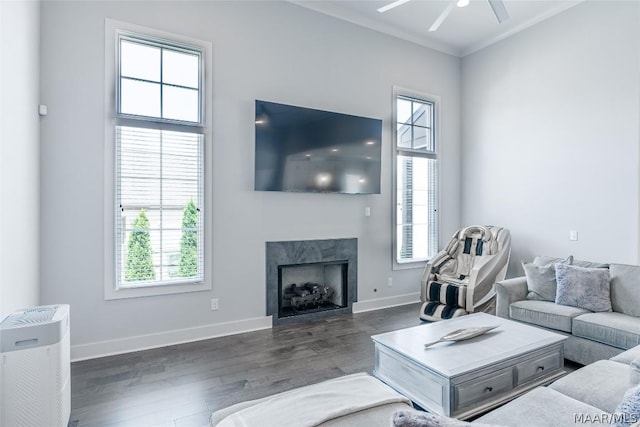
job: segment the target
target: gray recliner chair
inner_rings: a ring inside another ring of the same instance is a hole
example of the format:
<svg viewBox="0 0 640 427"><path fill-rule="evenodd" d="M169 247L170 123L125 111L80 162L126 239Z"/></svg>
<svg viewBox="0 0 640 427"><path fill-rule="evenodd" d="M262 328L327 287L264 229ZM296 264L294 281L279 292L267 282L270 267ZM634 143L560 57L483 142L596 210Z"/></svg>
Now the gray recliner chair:
<svg viewBox="0 0 640 427"><path fill-rule="evenodd" d="M455 233L447 247L430 260L425 268L421 283L421 300L420 319L427 321L435 321L456 317L478 311L495 313L495 294L492 284L505 278L511 249L510 230L500 227L473 225L462 229Z"/></svg>

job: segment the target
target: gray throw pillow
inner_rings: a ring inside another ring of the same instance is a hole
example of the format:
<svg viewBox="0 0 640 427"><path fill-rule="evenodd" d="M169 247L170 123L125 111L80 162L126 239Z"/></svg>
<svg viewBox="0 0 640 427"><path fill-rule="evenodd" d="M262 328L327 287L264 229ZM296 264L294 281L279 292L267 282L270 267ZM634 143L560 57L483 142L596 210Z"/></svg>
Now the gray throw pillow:
<svg viewBox="0 0 640 427"><path fill-rule="evenodd" d="M640 420L640 386L636 386L629 389L625 394L622 401L617 408L614 414L614 426L619 427L628 427L632 425L636 425Z"/></svg>
<svg viewBox="0 0 640 427"><path fill-rule="evenodd" d="M557 288L555 304L577 307L596 312L608 312L612 311L610 292L610 276L609 269L603 268L587 268L563 264L556 264L556 274Z"/></svg>
<svg viewBox="0 0 640 427"><path fill-rule="evenodd" d="M391 427L467 427L501 427L485 424L473 423L473 424L455 419L430 413L413 410L401 410L393 413Z"/></svg>
<svg viewBox="0 0 640 427"><path fill-rule="evenodd" d="M557 284L556 280L555 267L556 263L573 264L573 256L570 256L563 260L554 260L548 263L541 265L534 263L522 263L526 278L529 292L526 298L532 300L555 301Z"/></svg>

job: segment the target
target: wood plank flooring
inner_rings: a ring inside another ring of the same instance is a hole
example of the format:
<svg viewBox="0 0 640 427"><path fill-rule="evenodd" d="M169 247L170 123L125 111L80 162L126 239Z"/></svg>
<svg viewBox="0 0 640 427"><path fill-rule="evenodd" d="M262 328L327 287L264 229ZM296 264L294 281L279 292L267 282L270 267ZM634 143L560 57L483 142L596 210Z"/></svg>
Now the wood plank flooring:
<svg viewBox="0 0 640 427"><path fill-rule="evenodd" d="M94 426L154 426L169 427L206 426L211 412L241 401L259 398L290 389L357 372L371 372L374 364L374 346L369 336L420 324L418 317L419 304L411 305L315 321L191 343L73 363L71 369L72 410L69 427Z"/></svg>

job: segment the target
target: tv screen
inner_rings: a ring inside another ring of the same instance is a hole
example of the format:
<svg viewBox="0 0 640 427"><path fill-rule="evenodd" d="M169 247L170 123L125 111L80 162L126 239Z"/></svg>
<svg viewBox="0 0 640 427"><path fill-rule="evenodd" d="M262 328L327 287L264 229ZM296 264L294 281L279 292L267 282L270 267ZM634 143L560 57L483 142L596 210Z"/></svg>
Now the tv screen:
<svg viewBox="0 0 640 427"><path fill-rule="evenodd" d="M356 194L380 194L381 140L382 120L255 100L255 190L266 191L311 192L326 192Z"/></svg>

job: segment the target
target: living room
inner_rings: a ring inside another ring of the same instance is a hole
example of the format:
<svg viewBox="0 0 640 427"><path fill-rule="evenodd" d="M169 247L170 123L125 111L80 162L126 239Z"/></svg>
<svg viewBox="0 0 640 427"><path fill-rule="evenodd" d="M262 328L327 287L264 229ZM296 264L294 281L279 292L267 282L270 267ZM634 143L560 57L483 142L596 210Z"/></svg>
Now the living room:
<svg viewBox="0 0 640 427"><path fill-rule="evenodd" d="M355 312L417 302L422 268L394 269L392 246L393 88L397 87L440 97L440 153L439 248L446 244L455 231L466 224L494 224L510 229L513 243L508 277L521 276L521 262L537 255L566 256L595 261L638 264L640 90L639 5L636 1L586 1L482 49L466 55L446 53L322 14L289 2L49 2L1 5L1 68L2 187L0 317L26 306L66 303L72 307L71 358L75 361L272 327L265 310L265 243L273 241L358 238L358 297ZM106 93L105 23L107 19L211 42L212 81L208 88L211 137L205 186L210 210L208 271L211 290L121 299L105 299L105 276L110 255L105 228L108 184L105 156ZM253 191L255 99L383 119L381 189L378 195L357 196ZM36 116L39 103L48 107L47 116ZM578 240L569 240L569 230L578 230ZM219 310L211 310L211 299L218 299Z"/></svg>

